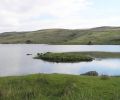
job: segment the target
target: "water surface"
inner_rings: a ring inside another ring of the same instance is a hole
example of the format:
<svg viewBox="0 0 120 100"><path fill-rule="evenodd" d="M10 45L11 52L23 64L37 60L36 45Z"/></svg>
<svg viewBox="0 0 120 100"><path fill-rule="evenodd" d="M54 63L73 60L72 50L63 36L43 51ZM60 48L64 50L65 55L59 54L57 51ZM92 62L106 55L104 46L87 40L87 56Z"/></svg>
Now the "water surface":
<svg viewBox="0 0 120 100"><path fill-rule="evenodd" d="M56 63L46 62L41 60L33 59L34 56L39 52L43 53L46 52L71 52L90 51L97 51L116 52L120 52L120 45L115 46L113 45L92 45L88 46L84 45L53 45L35 44L12 44L4 45L6 44L1 44L0 47L0 76L8 76L19 75L23 75L39 73L54 73L73 74L80 74L89 71L93 70L98 72L101 74L116 75L120 75L120 59L113 59L111 58L109 59L95 60L91 62L70 63ZM33 54L31 56L27 56L28 52L29 53Z"/></svg>

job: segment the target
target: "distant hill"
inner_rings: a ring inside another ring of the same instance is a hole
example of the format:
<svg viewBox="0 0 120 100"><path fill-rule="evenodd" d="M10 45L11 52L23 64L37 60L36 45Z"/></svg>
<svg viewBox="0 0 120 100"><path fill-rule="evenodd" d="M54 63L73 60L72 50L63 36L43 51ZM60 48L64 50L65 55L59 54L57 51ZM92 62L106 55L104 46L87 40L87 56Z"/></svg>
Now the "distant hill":
<svg viewBox="0 0 120 100"><path fill-rule="evenodd" d="M7 44L11 44L9 43L15 44L20 43L24 43L31 44L29 43L36 44L102 44L100 45L106 44L111 45L115 44L116 45L120 45L120 27L113 27L106 26L102 27L98 27L89 29L77 29L73 30L67 29L47 29L35 31L27 32L7 32L0 34L0 43Z"/></svg>

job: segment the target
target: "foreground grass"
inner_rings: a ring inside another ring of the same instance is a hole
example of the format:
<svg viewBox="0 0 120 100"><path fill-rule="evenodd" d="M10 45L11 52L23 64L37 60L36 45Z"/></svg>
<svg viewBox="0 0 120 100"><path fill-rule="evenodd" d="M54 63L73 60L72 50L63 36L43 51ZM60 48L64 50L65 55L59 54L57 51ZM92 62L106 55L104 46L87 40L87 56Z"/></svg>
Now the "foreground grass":
<svg viewBox="0 0 120 100"><path fill-rule="evenodd" d="M52 75L46 74L38 74L36 75L23 76L11 77L6 77L0 78L0 100L119 100L120 96L120 78L118 77L111 77L111 78L107 80L103 80L99 77L82 76L78 75L79 76L72 75L68 75L50 74Z"/></svg>
<svg viewBox="0 0 120 100"><path fill-rule="evenodd" d="M40 55L39 52L35 58L37 59L41 59L46 61L57 62L75 62L88 61L92 61L93 59L91 56L82 54L83 53L54 53L48 52L44 54L41 53Z"/></svg>

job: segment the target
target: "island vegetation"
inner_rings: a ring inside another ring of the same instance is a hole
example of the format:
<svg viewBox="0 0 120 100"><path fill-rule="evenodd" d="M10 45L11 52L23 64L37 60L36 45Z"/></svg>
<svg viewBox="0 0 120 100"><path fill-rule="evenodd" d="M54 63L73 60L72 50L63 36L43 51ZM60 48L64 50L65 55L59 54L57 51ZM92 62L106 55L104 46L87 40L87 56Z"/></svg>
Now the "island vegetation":
<svg viewBox="0 0 120 100"><path fill-rule="evenodd" d="M75 62L88 61L92 61L94 58L88 55L86 55L75 53L56 53L49 52L45 53L38 53L36 57L34 58L39 59L41 59L46 61L55 62Z"/></svg>
<svg viewBox="0 0 120 100"><path fill-rule="evenodd" d="M36 59L40 59L51 62L76 62L87 61L91 61L95 59L96 58L120 58L120 53L118 52L119 53L115 52L116 53L110 52L68 52L64 53L66 52L62 53L56 53L49 52L45 53L38 53L36 57L34 58Z"/></svg>
<svg viewBox="0 0 120 100"><path fill-rule="evenodd" d="M63 44L67 45L71 44L84 45L97 45L95 44L102 45L119 45L120 43L120 27L110 27L104 26L106 27L100 27L88 29L77 29L73 30L67 29L47 29L35 31L23 32L7 32L0 34L0 43L7 44L19 44L17 43L23 44L21 43L28 44L61 44L59 45Z"/></svg>
<svg viewBox="0 0 120 100"><path fill-rule="evenodd" d="M52 74L37 74L35 75L21 76L3 77L0 78L0 100L119 100L120 96L120 77L115 77L103 78L103 76L93 76L75 75L70 75Z"/></svg>

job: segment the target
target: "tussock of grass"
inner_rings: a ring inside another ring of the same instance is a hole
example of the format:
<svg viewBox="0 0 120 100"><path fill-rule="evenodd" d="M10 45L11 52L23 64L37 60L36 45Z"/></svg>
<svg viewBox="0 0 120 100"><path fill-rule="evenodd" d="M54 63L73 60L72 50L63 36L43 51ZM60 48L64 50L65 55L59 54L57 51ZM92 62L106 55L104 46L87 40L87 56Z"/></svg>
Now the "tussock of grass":
<svg viewBox="0 0 120 100"><path fill-rule="evenodd" d="M103 80L107 80L110 79L110 76L106 75L101 75L101 79Z"/></svg>

